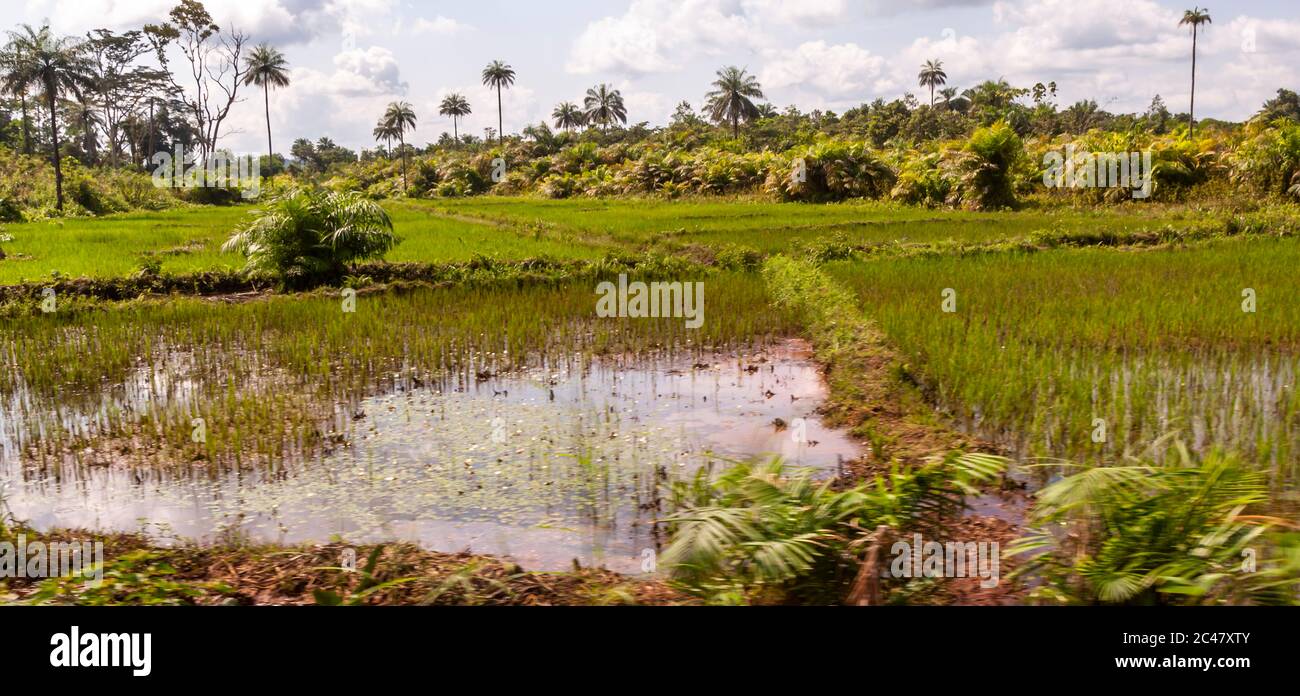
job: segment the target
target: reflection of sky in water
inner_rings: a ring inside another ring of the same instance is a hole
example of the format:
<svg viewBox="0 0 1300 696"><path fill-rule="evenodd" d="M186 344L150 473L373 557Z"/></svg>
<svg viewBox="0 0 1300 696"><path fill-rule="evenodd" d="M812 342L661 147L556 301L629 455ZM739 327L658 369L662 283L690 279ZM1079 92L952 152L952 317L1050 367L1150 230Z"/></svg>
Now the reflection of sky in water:
<svg viewBox="0 0 1300 696"><path fill-rule="evenodd" d="M825 394L814 364L788 346L765 357L716 356L709 367L697 369L692 359L664 360L615 369L599 361L586 370L536 371L483 381L452 391L417 389L367 399L355 408L366 415L348 423L350 444L283 472L227 473L211 479L203 467L186 476L116 468L62 469L62 477L11 485L10 506L16 515L42 528L57 526L137 529L143 520L183 537L204 537L235 523L256 539L287 542L327 540L336 534L356 543L392 539L415 540L431 549L509 555L529 569L564 569L574 559L627 571L639 570L641 548L652 547L657 482L686 477L716 456L735 458L779 454L798 464L834 471L838 460L857 456L856 446L839 433L823 429L812 413ZM797 418L806 418L806 443L796 442ZM782 430L772 424L777 417L792 425Z"/></svg>

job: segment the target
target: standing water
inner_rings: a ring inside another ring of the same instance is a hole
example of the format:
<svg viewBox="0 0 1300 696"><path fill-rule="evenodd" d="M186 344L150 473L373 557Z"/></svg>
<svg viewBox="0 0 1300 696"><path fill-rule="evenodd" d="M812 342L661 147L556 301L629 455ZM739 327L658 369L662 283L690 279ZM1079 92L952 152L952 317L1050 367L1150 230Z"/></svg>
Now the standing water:
<svg viewBox="0 0 1300 696"><path fill-rule="evenodd" d="M231 529L254 539L284 543L326 541L336 536L357 543L404 539L438 551L466 551L510 557L529 569L558 570L579 562L638 573L645 549L655 549L660 538L653 520L669 513L665 486L732 459L778 456L833 476L839 463L859 456L858 445L841 433L824 428L814 414L826 391L805 343L790 339L765 352L638 359L597 358L501 375L472 373L435 386L402 389L352 403L340 410L330 446L307 459L268 470L215 471L202 467L177 473L174 467L64 465L36 472L10 447L0 455L9 510L37 528L76 527L124 531L143 530L160 538L204 539Z"/></svg>

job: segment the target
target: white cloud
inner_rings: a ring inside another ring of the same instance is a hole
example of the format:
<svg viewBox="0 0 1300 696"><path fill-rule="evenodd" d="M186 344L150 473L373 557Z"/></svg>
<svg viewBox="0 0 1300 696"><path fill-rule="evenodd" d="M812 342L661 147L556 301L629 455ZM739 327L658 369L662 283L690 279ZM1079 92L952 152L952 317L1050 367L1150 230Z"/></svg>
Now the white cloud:
<svg viewBox="0 0 1300 696"><path fill-rule="evenodd" d="M607 17L590 23L574 43L566 68L570 73L585 74L613 72L632 75L679 70L686 61L701 55L716 54L723 50L740 46L754 46L766 39L757 26L757 18L751 15L743 3L725 0L633 0L626 13L617 17Z"/></svg>
<svg viewBox="0 0 1300 696"><path fill-rule="evenodd" d="M335 93L347 95L405 94L408 88L408 84L401 80L399 67L390 49L372 45L368 49L353 49L338 53L333 60L336 70L330 78L329 89Z"/></svg>
<svg viewBox="0 0 1300 696"><path fill-rule="evenodd" d="M766 62L760 73L760 81L764 88L778 89L795 86L809 88L823 95L834 97L860 95L864 97L881 76L886 60L853 43L830 45L823 41L805 42L793 50L780 52Z"/></svg>
<svg viewBox="0 0 1300 696"><path fill-rule="evenodd" d="M417 18L411 26L411 33L418 35L427 34L447 36L453 35L471 30L470 26L452 19L439 15L430 20L423 17Z"/></svg>
<svg viewBox="0 0 1300 696"><path fill-rule="evenodd" d="M323 35L339 33L354 37L365 37L374 33L374 27L387 26L397 8L397 0L257 0L204 0L204 5L215 22L224 29L236 28L251 36L255 42L267 42L282 46L308 42ZM168 13L178 0L27 0L26 11L27 16L48 17L53 27L61 33L82 34L94 28L104 27L119 30L166 21Z"/></svg>

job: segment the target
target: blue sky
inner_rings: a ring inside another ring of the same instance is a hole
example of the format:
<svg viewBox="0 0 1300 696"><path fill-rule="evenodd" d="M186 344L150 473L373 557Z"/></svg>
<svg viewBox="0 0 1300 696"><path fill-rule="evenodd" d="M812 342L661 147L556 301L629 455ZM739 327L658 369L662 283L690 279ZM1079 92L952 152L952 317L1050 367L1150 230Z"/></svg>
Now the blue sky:
<svg viewBox="0 0 1300 696"><path fill-rule="evenodd" d="M942 59L951 85L963 88L984 79L1003 77L1021 86L1056 80L1061 104L1092 97L1109 110L1141 111L1158 92L1174 111L1187 109L1191 36L1176 24L1186 3L1151 0L607 0L437 2L413 0L205 0L215 20L281 47L293 67L293 85L272 94L272 120L277 150L286 151L291 138L327 135L352 148L374 147L369 133L387 101L410 100L421 118L413 142L433 141L452 124L436 114L438 100L453 90L465 94L475 111L461 129L477 134L496 123L496 97L479 84L479 72L490 59L508 61L518 73L516 86L505 94L505 127L512 132L546 117L560 100L580 101L586 87L609 82L624 92L630 120L662 124L683 98L698 108L716 68L730 63L746 67L761 79L769 101L781 107L844 109L879 97L891 99L909 92L926 99L914 82L922 60ZM1213 23L1198 43L1197 116L1245 119L1280 87L1300 90L1300 6L1294 0L1210 2ZM161 19L175 0L5 0L20 7L17 20L38 23L48 19L58 32L79 34L96 27L130 28ZM240 151L259 151L264 128L260 93L250 91L232 114L231 131L222 144Z"/></svg>

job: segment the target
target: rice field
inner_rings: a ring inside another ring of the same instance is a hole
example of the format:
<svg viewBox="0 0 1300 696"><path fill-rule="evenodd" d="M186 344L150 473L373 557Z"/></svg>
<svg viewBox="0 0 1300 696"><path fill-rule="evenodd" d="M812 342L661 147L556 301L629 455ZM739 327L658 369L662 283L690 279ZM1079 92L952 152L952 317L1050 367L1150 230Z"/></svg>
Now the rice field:
<svg viewBox="0 0 1300 696"><path fill-rule="evenodd" d="M212 207L208 206L147 213L131 213L94 218L79 218L5 225L2 231L14 240L0 245L8 256L0 265L0 284L47 280L55 273L72 278L85 277L103 279L122 277L135 271L147 260L159 261L163 272L179 274L244 266L240 255L221 252L221 244L258 209L254 206ZM493 224L433 215L412 205L391 204L388 209L402 241L385 258L394 262L452 262L469 260L479 254L504 259L520 259L544 256L567 259L591 259L603 255L608 248L574 239L554 239Z"/></svg>
<svg viewBox="0 0 1300 696"><path fill-rule="evenodd" d="M1092 210L1031 210L1012 212L970 212L927 209L875 201L855 201L836 204L777 203L745 199L726 201L674 201L639 199L549 200L497 197L414 202L410 204L449 214L510 224L519 227L539 227L628 246L700 245L714 248L741 247L767 253L779 253L818 241L837 239L852 244L873 244L899 241L921 243L945 241L986 242L1026 236L1038 231L1085 232L1102 229L1118 233L1153 229L1203 219L1203 215L1185 209L1115 208Z"/></svg>
<svg viewBox="0 0 1300 696"><path fill-rule="evenodd" d="M32 319L1 319L0 470L10 482L8 507L38 524L136 530L140 518L188 538L209 538L229 525L268 541L321 540L340 534L381 541L396 533L440 549L519 554L546 569L564 569L572 558L631 569L653 524L612 534L608 526L645 516L666 483L725 456L748 456L785 442L770 425L774 418L815 417L818 378L809 360L770 352L798 329L787 316L768 310L761 279L752 274L721 272L706 276L708 322L694 331L675 318L623 321L593 318L594 292L587 284L496 287L455 286L362 294L350 313L336 296L282 297L232 304L184 298ZM854 450L813 426L822 459ZM393 485L410 493L393 499ZM779 388L781 401L762 395Z"/></svg>
<svg viewBox="0 0 1300 696"><path fill-rule="evenodd" d="M857 293L863 309L909 357L908 371L927 388L935 406L969 429L1001 441L1023 456L1069 457L1094 462L1116 461L1170 434L1201 452L1216 447L1241 452L1272 473L1278 485L1294 483L1300 450L1300 401L1295 382L1300 363L1300 316L1295 269L1300 261L1300 245L1294 239L1226 241L1192 248L1137 252L1090 249L1065 249L1039 253L832 263L827 270Z"/></svg>
<svg viewBox="0 0 1300 696"><path fill-rule="evenodd" d="M573 557L635 571L638 549L657 544L652 523L664 486L724 457L756 457L788 447L791 420L809 419L813 443L789 455L831 472L863 449L853 435L819 426L817 408L827 394L808 352L789 343L806 331L794 315L776 308L758 271L710 264L700 249L803 255L819 244L842 244L851 250L822 264L903 359L897 375L916 384L939 418L1024 458L1051 457L1105 465L1173 436L1200 452L1222 447L1245 455L1285 498L1300 474L1300 400L1294 385L1300 365L1300 240L1265 226L1253 234L1147 247L1100 246L1109 235L1222 223L1209 212L1177 206L972 213L857 202L821 205L735 200L565 200L482 197L472 199L384 202L401 242L383 260L420 263L547 258L593 262L588 273L361 290L352 311L336 287L309 293L207 298L176 296L82 305L51 314L0 313L0 470L10 482L9 502L38 524L134 529L141 522L185 537L217 535L226 525L271 541L408 538L444 551L471 547L557 568ZM7 225L0 285L67 277L117 278L154 259L173 274L242 267L241 257L220 252L221 243L256 208L233 206ZM679 318L632 320L597 316L596 283L606 258L642 252L674 257L643 279L705 282L705 321L693 330ZM1039 231L1084 240L1082 248L989 248L978 254L939 245L908 255L870 254L872 245L895 242L976 244L1027 239Z"/></svg>
<svg viewBox="0 0 1300 696"><path fill-rule="evenodd" d="M481 197L468 199L389 201L384 204L402 241L384 257L390 262L463 262L481 256L512 260L545 257L561 259L597 259L613 251L649 251L659 253L688 253L693 248L750 250L766 254L783 253L830 241L853 245L950 242L988 243L1048 232L1064 235L1118 234L1202 225L1211 217L1195 209L1176 206L1090 210L1061 209L982 213L925 209L871 201L823 205L754 201L575 200ZM0 265L0 285L44 281L56 273L63 277L107 279L128 276L147 262L160 263L162 272L178 274L243 267L243 258L220 250L233 229L247 222L258 207L193 207L148 213L135 213L4 225L3 232L13 239L0 245L8 256Z"/></svg>

